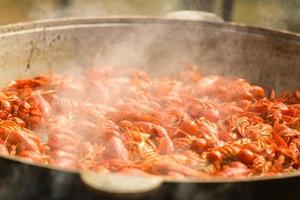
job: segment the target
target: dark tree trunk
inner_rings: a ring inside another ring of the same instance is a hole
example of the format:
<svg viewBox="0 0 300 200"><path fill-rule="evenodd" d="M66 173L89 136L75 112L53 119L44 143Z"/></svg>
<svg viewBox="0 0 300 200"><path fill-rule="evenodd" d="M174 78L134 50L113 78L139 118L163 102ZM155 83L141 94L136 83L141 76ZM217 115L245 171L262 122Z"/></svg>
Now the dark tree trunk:
<svg viewBox="0 0 300 200"><path fill-rule="evenodd" d="M232 20L233 8L233 1L235 0L223 0L222 12L222 16L225 21L230 21Z"/></svg>

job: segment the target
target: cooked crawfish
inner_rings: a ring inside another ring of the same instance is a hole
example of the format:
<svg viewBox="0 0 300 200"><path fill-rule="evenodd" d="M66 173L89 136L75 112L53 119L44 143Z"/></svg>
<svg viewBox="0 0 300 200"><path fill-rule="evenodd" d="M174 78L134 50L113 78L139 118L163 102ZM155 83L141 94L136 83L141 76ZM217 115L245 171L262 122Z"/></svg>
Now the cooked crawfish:
<svg viewBox="0 0 300 200"><path fill-rule="evenodd" d="M300 166L300 91L286 92L282 94L276 94L273 89L271 95L267 96L263 88L252 84L244 79L231 79L219 76L204 76L194 67L171 76L153 76L136 68L122 68L105 67L87 69L79 76L50 73L32 78L15 80L0 90L0 155L16 156L29 162L53 165L61 168L77 170L91 170L102 173L116 172L146 176L162 176L168 179L182 179L186 178L205 179L212 176L229 177L266 176L298 170Z"/></svg>

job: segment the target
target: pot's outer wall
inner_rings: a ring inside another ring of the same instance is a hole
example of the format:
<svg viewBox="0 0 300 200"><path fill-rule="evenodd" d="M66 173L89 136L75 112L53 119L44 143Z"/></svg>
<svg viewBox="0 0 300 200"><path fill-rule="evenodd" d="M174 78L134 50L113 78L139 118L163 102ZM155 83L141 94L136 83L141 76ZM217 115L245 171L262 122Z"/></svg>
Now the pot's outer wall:
<svg viewBox="0 0 300 200"><path fill-rule="evenodd" d="M226 24L153 19L118 19L102 20L90 19L92 20L67 21L49 24L45 23L11 26L4 28L0 28L0 80L2 85L16 78L37 74L51 70L68 73L79 73L79 69L84 67L99 66L103 64L122 65L128 65L145 69L152 73L168 73L180 70L182 65L188 63L199 65L204 73L246 78L257 84L267 87L272 87L278 90L299 88L298 78L300 74L300 40L298 35ZM145 194L129 196L113 196L94 191L83 184L78 174L50 169L26 164L5 158L0 158L0 199L41 199L45 200L60 199L114 199L118 198L147 199L256 199L298 199L300 192L300 176L271 180L246 182L212 183L164 183L158 190Z"/></svg>

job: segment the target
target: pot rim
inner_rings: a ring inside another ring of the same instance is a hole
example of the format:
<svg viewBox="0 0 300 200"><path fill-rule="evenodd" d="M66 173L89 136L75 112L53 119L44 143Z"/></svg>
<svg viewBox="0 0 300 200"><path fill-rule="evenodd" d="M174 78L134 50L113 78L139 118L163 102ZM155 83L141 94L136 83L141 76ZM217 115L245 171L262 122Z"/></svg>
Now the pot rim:
<svg viewBox="0 0 300 200"><path fill-rule="evenodd" d="M283 173L278 175L264 176L254 176L246 177L230 178L212 177L214 176L204 179L193 179L179 180L181 181L175 180L170 180L162 178L163 177L155 176L151 177L153 180L153 178L157 178L159 180L163 183L197 183L204 184L202 183L218 184L235 183L254 182L271 181L276 180L280 181L281 179L294 178L300 178L300 170L296 170L298 171ZM92 173L101 175L101 173L99 173L87 170L81 170L83 171L78 170L66 169L59 167L51 165L45 164L33 163L31 162L15 156L12 156L0 155L0 159L6 161L11 161L17 163L15 164L25 165L33 167L40 167L45 169L52 170L79 175L81 175L87 173ZM109 173L115 176L122 176L125 174L113 173ZM103 176L107 176L107 174L102 174ZM147 180L147 177L145 177L145 180Z"/></svg>
<svg viewBox="0 0 300 200"><path fill-rule="evenodd" d="M262 35L273 39L291 41L300 43L300 33L298 33L282 30L278 30L269 28L265 28L238 23L232 22L216 22L201 20L192 20L172 19L164 17L135 16L112 16L108 17L104 16L102 17L82 17L62 18L41 20L4 25L0 26L0 37L4 36L8 34L10 35L27 32L28 31L40 31L41 28L45 31L54 28L59 28L64 29L68 27L81 26L109 25L117 26L120 25L144 25L151 24L167 26L170 25L184 26L186 25L197 26L201 26L218 29L222 31L227 31L238 32L248 34L258 35Z"/></svg>

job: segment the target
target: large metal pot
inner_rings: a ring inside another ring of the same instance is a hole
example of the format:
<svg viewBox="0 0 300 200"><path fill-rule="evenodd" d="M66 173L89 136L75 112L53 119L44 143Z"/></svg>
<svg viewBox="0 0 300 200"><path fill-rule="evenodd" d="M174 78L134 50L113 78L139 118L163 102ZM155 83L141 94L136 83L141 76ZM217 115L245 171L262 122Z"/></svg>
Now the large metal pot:
<svg viewBox="0 0 300 200"><path fill-rule="evenodd" d="M147 70L151 73L168 73L180 70L182 65L188 63L198 65L204 73L246 78L257 84L280 91L300 88L298 80L300 73L300 36L293 33L282 32L227 23L189 20L180 20L161 18L104 18L70 19L37 22L0 27L0 84L2 85L14 79L52 70L59 72L76 72L79 68L110 64L115 66L124 65L129 65ZM95 199L122 198L165 199L251 199L255 198L274 199L296 199L300 194L300 172L273 177L217 180L181 183L175 182L164 182L160 179L146 179L139 177L130 177L115 175L104 175L87 172L79 172L65 171L54 168L29 164L16 158L0 157L0 199Z"/></svg>

